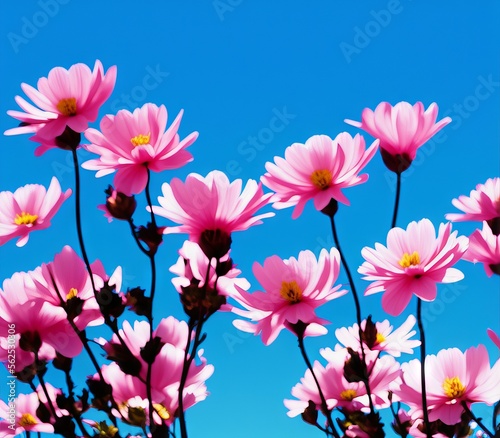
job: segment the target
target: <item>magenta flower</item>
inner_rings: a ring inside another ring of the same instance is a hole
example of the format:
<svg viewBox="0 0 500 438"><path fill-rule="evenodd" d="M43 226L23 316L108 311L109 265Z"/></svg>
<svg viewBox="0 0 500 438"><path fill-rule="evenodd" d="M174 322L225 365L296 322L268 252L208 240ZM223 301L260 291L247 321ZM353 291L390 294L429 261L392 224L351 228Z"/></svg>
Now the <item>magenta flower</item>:
<svg viewBox="0 0 500 438"><path fill-rule="evenodd" d="M487 334L488 336L495 345L500 349L500 336L491 329L489 327L487 330Z"/></svg>
<svg viewBox="0 0 500 438"><path fill-rule="evenodd" d="M413 354L413 348L418 347L421 343L419 340L409 339L417 333L413 328L416 322L414 315L409 315L405 322L401 326L394 330L392 325L386 320L375 323L376 335L376 339L370 349L374 351L384 351L395 357L400 357L401 353ZM355 324L349 328L343 327L336 330L335 334L339 342L345 347L349 347L356 351L360 352L359 333L358 324ZM362 331L366 330L366 319L361 322ZM366 340L363 342L365 349L367 348Z"/></svg>
<svg viewBox="0 0 500 438"><path fill-rule="evenodd" d="M430 421L440 420L449 425L458 423L464 410L462 403L464 403L470 408L471 404L479 402L491 405L500 399L500 359L491 369L487 350L482 344L477 347L471 347L464 353L454 348L439 351L437 355L430 355L426 357L425 364L426 388L429 416ZM420 361L416 359L402 365L402 378L403 382L399 389L394 390L395 394L399 396L403 402L410 406L410 413L413 419L422 417L421 375L420 377L421 366Z"/></svg>
<svg viewBox="0 0 500 438"><path fill-rule="evenodd" d="M374 111L368 108L363 109L361 122L345 119L346 123L364 130L374 137L380 139L380 146L383 160L387 167L396 173L400 173L407 169L415 158L417 150L421 146L451 121L451 117L446 117L436 123L438 107L434 102L424 112L424 106L422 102L418 102L413 106L407 102L398 102L393 108L388 102L381 102Z"/></svg>
<svg viewBox="0 0 500 438"><path fill-rule="evenodd" d="M55 67L49 73L48 77L39 79L37 89L24 83L20 86L26 94L39 108L32 105L20 96L16 96L16 101L25 112L15 111L8 111L9 115L22 122L23 126L6 130L5 135L11 135L30 133L36 133L36 138L30 138L43 144L35 150L35 155L39 156L49 149L57 146L55 138L62 134L67 127L79 134L83 132L88 128L89 122L94 122L97 118L99 109L112 93L116 79L116 66L111 67L104 75L102 63L98 59L92 72L86 64L75 64L68 70L61 67Z"/></svg>
<svg viewBox="0 0 500 438"><path fill-rule="evenodd" d="M28 241L30 232L37 230L41 230L49 227L51 223L50 221L57 212L62 204L72 193L71 188L62 193L60 185L57 179L54 176L48 189L41 185L35 184L29 184L19 188L14 193L7 191L0 192L0 245L4 244L11 239L18 238L16 245L20 247L25 245Z"/></svg>
<svg viewBox="0 0 500 438"><path fill-rule="evenodd" d="M326 207L332 198L349 206L349 202L343 193L342 189L364 183L368 178L368 174L358 175L377 151L378 141L375 141L366 151L364 138L358 134L353 138L346 132L342 132L333 140L325 135L316 135L308 139L305 144L295 143L288 147L285 152L285 159L275 156L275 163L266 163L267 172L261 179L264 185L277 193L272 197L273 207L278 209L295 206L292 217L296 218L300 216L307 201L313 199L315 208L319 211Z"/></svg>
<svg viewBox="0 0 500 438"><path fill-rule="evenodd" d="M82 167L91 170L98 170L96 177L100 177L117 171L114 181L117 190L127 195L138 194L146 187L148 176L148 170L155 172L178 168L193 160L192 155L184 149L189 146L197 139L199 133L193 132L181 141L178 132L183 112L180 112L170 127L166 130L167 122L167 110L163 104L159 107L151 103L147 103L141 108L135 109L133 113L126 110L121 110L115 115L105 115L100 124L101 133L92 127L86 131L85 136L92 143L83 147L89 151L99 155L99 158L90 160L83 163Z"/></svg>
<svg viewBox="0 0 500 438"><path fill-rule="evenodd" d="M0 421L0 433L4 438L17 436L25 432L54 433L54 429L53 425L42 421L36 413L40 403L37 393L34 392L29 394L19 394L17 398L12 403L11 407L2 400L0 400L0 418L4 419ZM55 399L51 401L55 404ZM15 419L14 423L10 422Z"/></svg>
<svg viewBox="0 0 500 438"><path fill-rule="evenodd" d="M408 305L413 294L425 301L432 301L436 298L437 290L436 283L451 283L461 280L463 276L462 272L451 267L460 259L467 249L468 239L463 236L457 237L457 231L451 232L451 223L440 225L437 238L432 222L426 218L418 222L411 222L405 230L397 227L390 230L387 237L387 247L376 242L375 249L365 247L362 251L362 257L366 260L358 270L365 280L372 281L365 291L365 296L384 291L382 299L382 307L388 313L394 316L399 315Z"/></svg>
<svg viewBox="0 0 500 438"><path fill-rule="evenodd" d="M238 315L251 319L255 324L249 321L237 320L232 323L239 329L257 335L261 334L265 345L271 344L277 337L284 327L294 332L293 325L301 322L307 325L304 336L316 336L328 333L324 325L327 321L318 317L315 313L315 309L325 303L346 294L346 290L339 290L341 285L333 287L339 273L340 254L333 247L329 252L323 248L318 261L311 251L307 250L299 253L298 259L292 258L284 260L275 255L266 259L263 266L257 263L253 264L253 274L263 287L264 292L260 291L249 293L237 287L239 294L232 297L246 309L244 310L233 307L232 311Z"/></svg>
<svg viewBox="0 0 500 438"><path fill-rule="evenodd" d="M476 229L469 238L469 246L462 259L475 263L479 262L483 264L484 268L488 277L491 277L495 273L500 276L500 235L495 235L489 226L485 220L482 230Z"/></svg>
<svg viewBox="0 0 500 438"><path fill-rule="evenodd" d="M457 208L464 213L450 213L446 215L446 219L452 221L487 221L491 228L495 230L498 226L494 227L494 222L500 220L500 177L488 179L484 184L478 184L475 190L472 190L469 197L464 195L459 196L458 199L453 199L452 204ZM499 235L499 232L494 233Z"/></svg>
<svg viewBox="0 0 500 438"><path fill-rule="evenodd" d="M189 233L189 239L199 244L207 254L207 247L217 248L216 254L212 256L222 257L227 253L231 244L230 237L232 232L245 230L254 225L262 223L261 219L274 216L274 213L266 213L254 216L257 211L269 203L270 194L264 194L260 183L253 180L249 180L242 192L242 180L238 179L231 183L225 174L219 171L212 171L206 177L193 173L188 175L185 184L175 177L170 184L164 183L162 187L163 197L157 197L161 206L153 206L153 213L182 225L175 227L167 227L164 233Z"/></svg>
<svg viewBox="0 0 500 438"><path fill-rule="evenodd" d="M345 361L350 357L347 349L340 349L336 351L326 349L320 352L328 362L326 367L316 361L313 366L314 371L326 400L328 409L341 408L349 412L360 411L369 411L369 400L364 382L348 382L344 376L344 369ZM400 381L400 366L392 356L387 355L377 359L377 353L370 352L367 356L368 366L371 371L369 378L373 404L378 408L383 408L389 406L388 393L393 384ZM311 400L315 404L317 409L321 409L321 400L318 389L311 372L307 370L300 382L292 390L292 395L299 400L285 400L284 404L289 409L288 416L294 417L303 413Z"/></svg>

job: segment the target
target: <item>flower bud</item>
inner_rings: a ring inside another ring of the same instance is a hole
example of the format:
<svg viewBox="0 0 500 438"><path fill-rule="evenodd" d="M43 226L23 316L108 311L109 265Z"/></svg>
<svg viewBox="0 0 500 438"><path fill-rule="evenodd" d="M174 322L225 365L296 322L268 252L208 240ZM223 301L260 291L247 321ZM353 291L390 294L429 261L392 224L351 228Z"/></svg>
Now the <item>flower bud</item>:
<svg viewBox="0 0 500 438"><path fill-rule="evenodd" d="M104 192L108 195L106 202L105 207L110 216L116 219L125 220L130 220L134 214L137 204L134 196L128 196L116 190L110 185Z"/></svg>

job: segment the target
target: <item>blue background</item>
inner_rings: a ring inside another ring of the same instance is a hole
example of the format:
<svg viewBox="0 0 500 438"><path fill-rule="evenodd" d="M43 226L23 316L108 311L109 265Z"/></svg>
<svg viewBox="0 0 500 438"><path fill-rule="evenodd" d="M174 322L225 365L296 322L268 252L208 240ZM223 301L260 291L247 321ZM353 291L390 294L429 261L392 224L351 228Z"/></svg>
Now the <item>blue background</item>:
<svg viewBox="0 0 500 438"><path fill-rule="evenodd" d="M437 227L446 213L455 211L450 199L470 192L477 184L499 175L500 66L499 61L498 1L488 0L473 4L406 0L346 2L315 1L305 2L235 0L168 2L43 0L2 3L0 48L3 61L0 107L0 132L17 125L5 112L18 107L14 101L22 81L32 85L55 66L69 67L75 63L118 65L118 76L114 93L101 109L100 116L125 108L131 110L148 102L167 105L171 121L182 107L186 111L180 129L181 137L198 130L201 136L190 149L196 160L179 170L153 175L151 190L155 200L163 182L195 172L205 175L212 169L224 170L230 178L257 179L264 173L264 163L284 154L285 147L319 133L335 137L340 131L359 132L343 122L344 118L359 120L364 107L375 108L379 102L422 101L426 107L434 101L440 106L439 119L447 115L454 121L420 150L410 170L404 172L399 227L428 216ZM208 338L204 345L205 355L216 371L207 383L211 396L187 412L190 436L245 437L299 437L323 435L298 419L289 419L282 401L306 370L292 335L284 332L270 348L232 327L232 314L216 314L207 325ZM429 354L454 345L462 350L484 342L495 360L499 352L485 335L487 326L499 331L499 278L487 279L481 265L459 262L466 278L457 285L441 286L437 302L424 305ZM327 218L308 206L300 219L291 220L291 210L282 210L262 225L233 235L233 257L256 291L259 287L250 271L253 263L276 253L286 259L304 249L319 250L334 245ZM352 207L341 207L337 217L341 242L352 271L362 263L360 248L385 241L394 203L394 176L385 169L379 154L368 164L369 182L346 191ZM124 222L107 223L96 206L104 202L104 190L112 177L96 179L93 172L83 170L83 225L90 259L100 258L110 273L119 264L124 270L124 287L149 286L149 262L137 249ZM3 137L1 141L0 190L12 190L31 182L47 186L54 174L65 189L74 185L70 154L56 149L36 159L27 136ZM67 244L78 250L74 219L74 200L72 196L57 214L50 229L32 234L26 247L17 248L13 240L0 248L0 278L8 278L17 270L29 270L49 260ZM155 320L169 314L184 317L167 269L174 263L185 236L167 237L158 255L159 273ZM318 349L335 344L334 329L355 322L352 296L347 295L324 306L318 313L333 322L328 335L305 341L312 358L319 358ZM361 299L363 315L385 320L380 304L381 294ZM80 379L94 371L83 358L76 377ZM289 114L281 130L272 123L277 112ZM143 197L139 197L138 223L147 221ZM478 406L475 410L490 425L491 409ZM461 234L470 234L479 224L457 224ZM404 315L390 319L398 326L416 306L413 300ZM48 381L63 387L61 374L50 371ZM367 284L356 275L355 279L360 293ZM250 146L250 137L260 137L259 147ZM81 161L92 155L81 151ZM155 70L156 80L146 79ZM343 273L338 281L348 283ZM2 398L8 388L0 388Z"/></svg>

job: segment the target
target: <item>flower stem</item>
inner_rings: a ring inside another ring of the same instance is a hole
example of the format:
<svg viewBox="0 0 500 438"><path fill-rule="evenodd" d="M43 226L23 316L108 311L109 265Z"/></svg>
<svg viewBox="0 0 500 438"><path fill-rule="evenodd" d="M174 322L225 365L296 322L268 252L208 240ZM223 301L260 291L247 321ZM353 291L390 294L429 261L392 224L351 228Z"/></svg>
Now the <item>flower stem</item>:
<svg viewBox="0 0 500 438"><path fill-rule="evenodd" d="M342 264L348 278L354 300L356 311L356 318L358 326L358 333L363 363L365 364L365 368L367 369L366 356L363 344L362 338L361 315L361 308L354 281L349 268L345 257L342 251L333 215L330 215L331 228L336 247L339 252ZM375 413L369 382L369 373L367 373L366 380L364 381L368 396L371 414Z"/></svg>
<svg viewBox="0 0 500 438"><path fill-rule="evenodd" d="M476 417L472 412L465 401L461 401L463 402L461 404L465 411L471 418L474 422L476 422L479 426L484 432L487 435L491 438L495 438L492 432L490 432L482 422L481 419Z"/></svg>
<svg viewBox="0 0 500 438"><path fill-rule="evenodd" d="M426 355L425 346L425 335L421 316L421 312L422 300L419 298L417 298L417 321L420 333L420 338L421 344L420 348L421 358L421 380L422 402L423 416L427 437L428 438L432 438L432 433L431 433L427 407L426 389L425 368L425 359Z"/></svg>
<svg viewBox="0 0 500 438"><path fill-rule="evenodd" d="M397 172L396 175L397 175L396 188L396 194L394 208L392 220L391 224L391 228L397 227L396 226L397 217L399 206L401 187L401 173Z"/></svg>
<svg viewBox="0 0 500 438"><path fill-rule="evenodd" d="M303 358L306 364L312 375L318 389L322 404L322 412L326 417L333 436L337 438L341 438L335 428L332 418L331 413L328 409L326 400L320 385L310 361L307 355L304 344L304 339L303 335L298 335L298 344Z"/></svg>

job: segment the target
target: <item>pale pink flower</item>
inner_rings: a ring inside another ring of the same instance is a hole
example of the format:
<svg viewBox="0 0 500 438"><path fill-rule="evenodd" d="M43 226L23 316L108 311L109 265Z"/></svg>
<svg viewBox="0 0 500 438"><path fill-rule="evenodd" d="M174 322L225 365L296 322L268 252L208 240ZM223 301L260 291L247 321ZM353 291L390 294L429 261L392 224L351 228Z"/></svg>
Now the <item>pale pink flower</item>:
<svg viewBox="0 0 500 438"><path fill-rule="evenodd" d="M43 264L40 271L33 275L36 287L35 295L46 301L49 304L57 308L62 308L63 304L68 307L68 302L72 299L77 299L82 301L81 313L74 318L74 322L81 331L88 326L93 326L102 324L104 320L100 311L99 305L96 300L90 277L87 270L84 262L70 246L66 245L60 253L56 254L53 261L47 264ZM103 269L100 262L94 262L91 266L92 271L97 270L103 274ZM94 284L100 288L103 284L103 279L94 274Z"/></svg>
<svg viewBox="0 0 500 438"><path fill-rule="evenodd" d="M346 132L342 132L333 140L325 135L316 135L308 139L305 144L295 143L288 147L285 152L285 158L275 157L275 163L266 163L267 172L261 179L264 184L276 193L271 200L274 207L278 209L295 206L292 217L296 218L300 216L307 201L313 199L315 208L320 212L333 199L348 205L350 203L341 190L365 182L368 178L367 174L358 175L377 151L378 141L373 142L366 151L364 138L358 134L353 138Z"/></svg>
<svg viewBox="0 0 500 438"><path fill-rule="evenodd" d="M325 303L346 294L347 290L340 290L340 285L333 287L339 273L340 255L336 248L332 248L329 253L326 249L322 249L318 261L310 250L300 251L298 258L283 260L276 255L267 258L262 266L255 262L253 266L253 274L265 290L249 293L236 286L239 293L233 297L245 310L233 307L232 311L238 315L251 319L252 321L237 320L232 323L241 330L257 335L261 334L265 345L271 344L277 337L283 328L293 331L293 325L301 322L307 325L304 336L316 336L328 333L323 325L328 322L316 315L315 309Z"/></svg>
<svg viewBox="0 0 500 438"><path fill-rule="evenodd" d="M427 401L430 421L440 420L449 425L457 424L464 409L461 403L465 403L470 409L471 404L479 402L491 405L500 399L500 360L492 367L490 367L488 352L482 344L477 347L471 347L464 353L454 348L439 351L437 355L428 355L425 360L425 369ZM421 372L421 362L416 359L402 365L402 385L394 391L402 401L410 406L410 413L413 419L422 417Z"/></svg>
<svg viewBox="0 0 500 438"><path fill-rule="evenodd" d="M254 214L268 203L272 195L263 193L262 186L254 180L249 180L242 192L242 180L238 179L231 183L226 175L220 171L212 171L206 177L193 173L188 175L185 183L174 177L170 184L164 183L162 187L163 197L157 197L161 206L153 206L153 213L182 225L175 227L167 227L164 233L189 233L189 239L199 244L201 239L210 240L209 235L220 233L228 237L233 231L243 231L254 225L262 223L261 219L274 216L274 213ZM227 254L227 250L222 255Z"/></svg>
<svg viewBox="0 0 500 438"><path fill-rule="evenodd" d="M11 239L18 238L16 245L20 247L25 245L29 238L29 233L36 230L41 230L49 227L52 219L59 209L64 201L71 195L72 191L69 189L62 193L60 184L54 176L48 189L41 185L35 184L29 184L19 188L14 193L7 191L0 192L0 245L4 244Z"/></svg>
<svg viewBox="0 0 500 438"><path fill-rule="evenodd" d="M86 64L75 64L67 70L61 67L56 67L51 70L47 78L43 77L38 80L37 89L27 84L23 83L21 87L25 93L39 108L35 107L20 96L16 96L16 102L26 112L14 111L8 111L9 115L22 122L23 126L6 130L5 135L11 135L29 133L36 133L36 138L31 139L43 143L35 150L35 155L41 155L47 150L56 146L55 138L61 135L67 127L78 133L84 132L88 127L89 122L94 122L97 118L99 109L112 93L116 79L116 66L111 67L105 74L101 62L97 60L92 72Z"/></svg>
<svg viewBox="0 0 500 438"><path fill-rule="evenodd" d="M469 238L469 246L462 259L475 263L479 262L483 264L487 276L490 277L495 273L500 275L500 235L495 235L485 220L482 230L476 229Z"/></svg>
<svg viewBox="0 0 500 438"><path fill-rule="evenodd" d="M451 121L451 117L446 117L436 123L438 111L438 107L434 102L425 110L422 102L418 102L414 105L404 101L398 103L393 107L387 102L380 103L373 112L369 107L362 111L361 122L345 119L346 123L362 129L380 140L380 149L385 163L390 170L400 173L407 169L416 156L417 150L421 146Z"/></svg>
<svg viewBox="0 0 500 438"><path fill-rule="evenodd" d="M328 348L319 352L328 362L326 367L315 361L313 368L325 398L328 409L342 408L350 412L361 411L369 412L369 400L364 382L348 382L344 376L344 364L350 357L347 349L341 349L334 351ZM367 356L368 367L371 371L369 379L372 398L375 407L379 409L390 405L388 397L390 386L395 382L400 380L400 366L393 357L388 355L378 358L376 353L370 352ZM311 372L307 370L300 382L292 390L292 395L299 400L285 400L284 404L289 409L288 416L293 417L301 414L308 406L309 401L315 403L318 409L321 409L321 400L318 389Z"/></svg>
<svg viewBox="0 0 500 438"><path fill-rule="evenodd" d="M147 103L141 108L135 109L133 113L126 110L121 110L115 115L105 115L100 124L101 132L92 128L88 129L85 133L86 138L92 143L83 147L89 151L101 156L83 163L82 167L91 170L98 170L96 177L100 177L117 171L114 181L117 190L127 195L138 194L146 187L148 176L148 169L154 172L160 172L167 169L176 169L193 160L191 153L184 150L196 140L198 133L194 131L181 141L178 132L183 112L182 110L167 130L167 109L163 104L159 107L151 103Z"/></svg>
<svg viewBox="0 0 500 438"><path fill-rule="evenodd" d="M0 289L0 325L5 328L10 324L15 324L16 332L16 371L21 371L24 367L33 363L34 357L33 352L27 350L21 354L21 349L17 350L20 338L24 337L25 341L34 348L41 342L41 348L39 352L40 358L53 359L56 351L67 357L74 357L80 353L83 346L78 336L68 322L66 313L62 307L57 307L52 305L44 299L36 296L34 281L32 277L40 274L36 271L16 273L9 279L3 281L3 291Z"/></svg>
<svg viewBox="0 0 500 438"><path fill-rule="evenodd" d="M216 274L217 260L212 258L210 261L210 269L208 269L209 265L209 260L198 244L190 241L185 241L182 247L179 251L180 256L176 264L172 266L169 270L178 276L171 279L174 286L179 293L182 293L182 287L188 287L194 279L201 289L205 284L205 280L208 276L210 289L217 285L218 293L225 296L231 296L237 293L236 286L247 291L250 286L249 282L243 278L237 278L241 271L233 266L228 272L221 276ZM229 261L229 253L218 261L220 263L225 263Z"/></svg>
<svg viewBox="0 0 500 438"><path fill-rule="evenodd" d="M450 213L446 215L446 219L452 221L491 221L500 217L500 177L489 178L484 184L478 184L475 190L471 191L469 196L463 195L459 196L458 199L453 199L452 204L464 213Z"/></svg>
<svg viewBox="0 0 500 438"><path fill-rule="evenodd" d="M0 399L0 418L4 418L0 422L0 434L4 437L13 437L21 434L24 432L54 433L54 428L52 424L44 423L37 415L37 410L39 406L39 399L37 393L35 392L28 394L19 394L17 398L8 404ZM14 424L10 422L12 415L15 419ZM53 402L56 403L54 398Z"/></svg>
<svg viewBox="0 0 500 438"><path fill-rule="evenodd" d="M451 223L440 225L437 238L432 222L426 218L418 222L411 222L405 230L397 227L390 230L387 237L387 247L376 242L375 249L367 247L363 248L362 255L366 260L358 270L364 279L372 282L365 291L365 296L384 291L382 299L382 307L389 314L397 316L406 308L414 294L425 301L433 301L437 294L437 283L451 283L461 280L463 276L462 272L451 267L460 259L467 249L468 239L463 236L457 237L457 231L451 232Z"/></svg>
<svg viewBox="0 0 500 438"><path fill-rule="evenodd" d="M401 326L394 330L392 325L386 320L379 322L375 322L376 332L376 339L375 343L370 349L374 351L384 351L395 357L400 357L401 353L413 354L413 348L417 347L422 343L417 339L409 339L417 333L413 328L417 320L413 315L409 315L405 322ZM339 342L345 347L349 347L356 351L360 352L359 333L358 323L348 328L343 327L336 330L335 334ZM361 322L363 332L366 327L366 319ZM362 342L366 347L366 342Z"/></svg>

